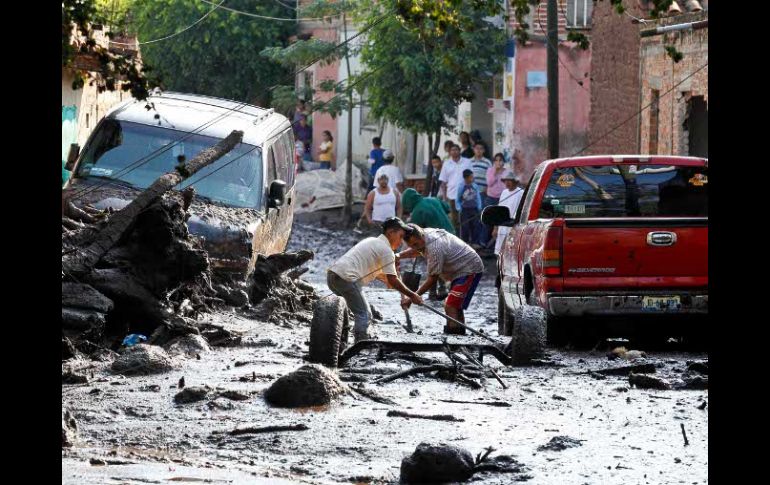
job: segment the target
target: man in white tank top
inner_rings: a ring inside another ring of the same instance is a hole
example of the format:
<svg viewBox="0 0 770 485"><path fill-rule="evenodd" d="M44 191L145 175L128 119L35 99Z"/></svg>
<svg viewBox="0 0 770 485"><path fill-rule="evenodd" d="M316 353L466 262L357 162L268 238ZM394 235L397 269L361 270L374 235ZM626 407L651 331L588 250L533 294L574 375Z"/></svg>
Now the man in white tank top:
<svg viewBox="0 0 770 485"><path fill-rule="evenodd" d="M401 199L401 195L397 189L389 187L389 178L387 174L380 174L376 181L377 185L367 196L364 212L366 219L370 225L379 224L391 217L402 217Z"/></svg>

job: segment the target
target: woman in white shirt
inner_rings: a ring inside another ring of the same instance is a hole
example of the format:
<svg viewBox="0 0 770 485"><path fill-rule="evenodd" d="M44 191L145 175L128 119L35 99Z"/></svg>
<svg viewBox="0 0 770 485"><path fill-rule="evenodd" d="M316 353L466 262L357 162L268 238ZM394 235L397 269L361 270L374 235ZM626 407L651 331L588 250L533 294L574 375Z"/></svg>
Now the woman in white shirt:
<svg viewBox="0 0 770 485"><path fill-rule="evenodd" d="M376 180L378 185L367 196L364 212L369 224L379 224L388 219L397 215L400 219L402 215L400 192L395 188L390 187L389 182L389 178L387 174L380 173Z"/></svg>

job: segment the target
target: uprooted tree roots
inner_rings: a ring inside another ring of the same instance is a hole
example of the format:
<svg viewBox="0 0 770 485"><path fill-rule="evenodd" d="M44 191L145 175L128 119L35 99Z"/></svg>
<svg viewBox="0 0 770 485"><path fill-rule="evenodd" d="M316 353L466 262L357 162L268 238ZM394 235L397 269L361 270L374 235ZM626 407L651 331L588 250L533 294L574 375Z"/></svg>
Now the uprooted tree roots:
<svg viewBox="0 0 770 485"><path fill-rule="evenodd" d="M126 334L135 333L151 336L148 343L162 345L174 338L191 334L202 334L197 318L226 303L221 297L223 284L217 284L218 292L212 285L212 275L207 254L200 239L189 234L186 222L188 205L181 194L170 192L160 197L139 214L115 245L105 252L90 269L77 271L67 264L66 256L89 246L108 225L113 213L88 208L65 212L81 220L65 217L62 221L62 360L79 353L89 354L105 347L115 348ZM284 273L303 264L314 256L310 250L259 257L254 272L248 281L240 283L242 290L226 288L232 295L241 290L249 294L245 302L256 305L255 315L262 320L303 320L303 311L309 314L316 296L311 286L304 282L287 277Z"/></svg>

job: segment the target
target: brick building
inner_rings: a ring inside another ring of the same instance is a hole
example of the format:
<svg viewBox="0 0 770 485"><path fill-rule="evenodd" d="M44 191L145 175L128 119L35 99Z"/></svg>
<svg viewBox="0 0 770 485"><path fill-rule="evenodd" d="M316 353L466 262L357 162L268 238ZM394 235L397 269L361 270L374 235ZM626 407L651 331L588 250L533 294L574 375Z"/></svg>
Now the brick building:
<svg viewBox="0 0 770 485"><path fill-rule="evenodd" d="M641 39L641 64L640 69L641 91L641 108L648 107L640 115L639 152L649 154L662 154L685 155L708 157L708 27L697 30L677 31ZM643 29L708 20L707 5L702 11L684 13L647 24ZM673 46L684 55L680 62L675 63L664 49L669 45Z"/></svg>
<svg viewBox="0 0 770 485"><path fill-rule="evenodd" d="M651 2L647 0L623 0L625 12L620 16L608 1L595 2L590 36L592 56L591 71L591 101L588 132L589 146L581 155L612 153L648 153L685 155L695 153L690 148L690 134L694 135L692 147L698 154L707 154L707 67L669 93L669 89L708 61L708 30L682 31L642 38L639 31L669 25L679 24L708 19L708 2L695 0L675 1L660 20L650 20ZM675 64L665 51L665 45L672 45L685 55L683 60Z"/></svg>

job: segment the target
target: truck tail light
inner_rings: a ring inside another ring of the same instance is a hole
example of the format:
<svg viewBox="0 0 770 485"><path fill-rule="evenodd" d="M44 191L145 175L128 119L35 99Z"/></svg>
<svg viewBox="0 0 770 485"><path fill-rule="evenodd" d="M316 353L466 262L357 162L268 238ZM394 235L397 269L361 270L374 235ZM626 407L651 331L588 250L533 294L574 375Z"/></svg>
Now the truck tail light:
<svg viewBox="0 0 770 485"><path fill-rule="evenodd" d="M546 276L557 276L561 275L562 243L562 227L550 227L547 232L544 250L543 262L544 272Z"/></svg>

